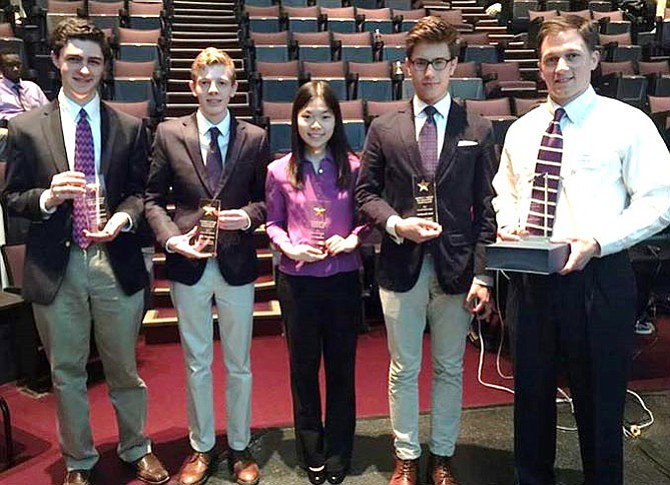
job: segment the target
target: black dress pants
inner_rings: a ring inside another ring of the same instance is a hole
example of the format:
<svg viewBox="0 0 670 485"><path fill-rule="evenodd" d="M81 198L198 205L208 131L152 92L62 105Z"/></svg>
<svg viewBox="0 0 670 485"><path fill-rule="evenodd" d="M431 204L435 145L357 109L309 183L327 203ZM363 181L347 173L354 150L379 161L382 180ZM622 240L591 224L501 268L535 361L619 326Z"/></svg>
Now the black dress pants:
<svg viewBox="0 0 670 485"><path fill-rule="evenodd" d="M554 464L556 449L556 391L558 374L562 369L566 370L574 405L586 485L623 485L623 452L622 429L624 406L634 335L635 307L635 282L627 252L621 252L610 256L594 259L581 271L562 276L558 275L541 276L524 274L513 274L508 297L508 317L514 319L516 344L515 375L515 458L518 484L523 485L550 485L555 483Z"/></svg>
<svg viewBox="0 0 670 485"><path fill-rule="evenodd" d="M361 290L358 271L325 277L295 276L279 273L278 280L278 294L288 342L297 454L302 466L315 467L325 464L329 471L347 471L351 457L356 419L355 404L355 366L357 335L362 316ZM326 406L325 411L325 425L322 418L319 372L322 356L324 361Z"/></svg>

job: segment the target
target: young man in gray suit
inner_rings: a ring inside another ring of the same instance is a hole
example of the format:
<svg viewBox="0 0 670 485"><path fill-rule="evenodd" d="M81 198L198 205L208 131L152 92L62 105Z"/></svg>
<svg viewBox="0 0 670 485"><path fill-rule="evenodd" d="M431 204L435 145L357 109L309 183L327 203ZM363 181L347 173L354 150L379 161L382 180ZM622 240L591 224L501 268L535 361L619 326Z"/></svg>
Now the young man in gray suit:
<svg viewBox="0 0 670 485"><path fill-rule="evenodd" d="M167 471L151 451L151 441L143 434L147 405L146 386L137 373L135 349L143 313L143 290L148 283L137 229L142 223L144 190L148 152L146 134L140 120L115 111L101 103L97 91L109 53L104 33L84 20L72 18L62 22L52 35L52 58L61 75L62 87L56 100L46 106L15 117L9 124L8 176L3 196L8 212L31 220L27 241L23 294L32 303L38 331L49 359L57 407L59 442L68 469L64 485L85 485L91 483L91 472L99 457L93 443L86 390L86 367L90 346L91 325L103 365L120 435L117 451L121 459L135 468L138 478L148 483L159 484L169 481ZM92 185L99 186L104 197L109 220L100 228L87 225L85 193Z"/></svg>
<svg viewBox="0 0 670 485"><path fill-rule="evenodd" d="M178 314L180 335L186 363L189 431L192 454L185 460L179 475L179 483L183 485L203 484L216 469L215 433L211 363L213 355L212 300L216 303L219 327L226 371L226 409L229 467L240 485L255 485L260 478L258 465L249 452L252 378L249 358L253 321L254 281L257 276L257 260L252 233L265 219L264 187L266 167L271 159L265 131L233 117L227 107L237 88L234 63L224 51L208 47L198 55L192 66L191 90L200 105L194 114L159 124L153 149L153 157L145 198L147 219L167 255L167 276L171 283L171 295ZM204 217L201 201L214 201L220 208L214 211L218 226L218 245L205 251L202 234L197 234L199 221ZM166 211L169 190L176 207L173 216Z"/></svg>

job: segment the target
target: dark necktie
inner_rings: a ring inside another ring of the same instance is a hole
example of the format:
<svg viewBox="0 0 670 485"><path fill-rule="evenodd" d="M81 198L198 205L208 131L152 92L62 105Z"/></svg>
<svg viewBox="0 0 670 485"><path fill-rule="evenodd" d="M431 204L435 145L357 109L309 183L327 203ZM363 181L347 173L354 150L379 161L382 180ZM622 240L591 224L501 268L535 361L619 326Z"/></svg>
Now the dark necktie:
<svg viewBox="0 0 670 485"><path fill-rule="evenodd" d="M94 147L92 133L90 125L88 121L86 111L82 108L79 114L79 120L77 123L75 141L75 153L74 170L85 174L87 181L95 177ZM83 230L87 228L86 204L83 197L76 197L73 202L74 206L73 217L73 238L77 245L83 249L87 248L90 243L83 234Z"/></svg>
<svg viewBox="0 0 670 485"><path fill-rule="evenodd" d="M557 199L563 148L563 138L560 126L560 120L565 115L565 111L562 107L555 110L554 118L547 129L542 139L535 168L533 188L531 196L530 212L527 221L526 228L530 234L551 236L553 227Z"/></svg>
<svg viewBox="0 0 670 485"><path fill-rule="evenodd" d="M27 104L23 97L21 93L21 88L20 84L12 84L12 89L16 94L19 103L24 111L28 111L30 108Z"/></svg>
<svg viewBox="0 0 670 485"><path fill-rule="evenodd" d="M426 120L420 131L418 143L423 166L427 174L431 177L435 174L438 163L438 153L437 130L436 124L434 116L437 112L435 107L430 105L423 109L426 115Z"/></svg>
<svg viewBox="0 0 670 485"><path fill-rule="evenodd" d="M212 191L215 191L221 177L222 169L222 156L218 141L219 136L221 133L219 129L215 127L209 129L210 137L210 141L206 161L206 166L208 178L208 182Z"/></svg>

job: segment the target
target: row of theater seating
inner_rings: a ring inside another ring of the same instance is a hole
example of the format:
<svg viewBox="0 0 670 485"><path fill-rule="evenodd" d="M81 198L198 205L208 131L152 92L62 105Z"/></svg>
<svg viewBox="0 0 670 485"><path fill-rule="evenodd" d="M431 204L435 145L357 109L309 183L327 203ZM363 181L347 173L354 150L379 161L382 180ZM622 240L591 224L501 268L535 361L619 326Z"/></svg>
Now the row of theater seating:
<svg viewBox="0 0 670 485"><path fill-rule="evenodd" d="M20 54L27 73L26 78L36 81L49 97L53 97L60 86L49 53L48 36L56 22L74 16L89 18L106 32L112 48L112 59L102 87L103 99L119 102L141 103L130 107L136 114L147 112L148 116L158 119L162 117L165 100L166 75L168 46L165 39L169 38L169 2L146 0L129 0L110 2L79 0L69 1L47 0L43 2L35 2L20 23L16 23L13 9L7 9L4 16L7 22L0 24L0 48L12 49ZM113 17L114 23L106 22ZM145 106L138 112L138 106Z"/></svg>
<svg viewBox="0 0 670 485"><path fill-rule="evenodd" d="M246 6L269 7L276 4L285 7L304 7L316 5L317 6L327 8L355 7L367 9L388 8L396 10L412 10L414 1L410 0L245 0L238 4Z"/></svg>

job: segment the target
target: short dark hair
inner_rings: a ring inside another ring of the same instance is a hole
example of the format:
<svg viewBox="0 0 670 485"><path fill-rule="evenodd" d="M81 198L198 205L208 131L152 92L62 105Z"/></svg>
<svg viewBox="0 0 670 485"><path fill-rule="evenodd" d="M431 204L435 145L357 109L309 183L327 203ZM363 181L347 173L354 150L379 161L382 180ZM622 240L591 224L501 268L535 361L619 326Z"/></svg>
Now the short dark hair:
<svg viewBox="0 0 670 485"><path fill-rule="evenodd" d="M105 60L110 59L110 50L105 33L100 29L85 19L76 17L69 17L60 22L53 31L50 41L51 51L58 58L62 49L71 39L77 39L91 41L98 44L102 51Z"/></svg>
<svg viewBox="0 0 670 485"><path fill-rule="evenodd" d="M449 51L450 59L459 56L460 36L456 28L449 24L441 18L437 16L428 16L419 20L411 30L409 31L405 41L406 47L406 55L409 60L416 46L421 43L447 43Z"/></svg>
<svg viewBox="0 0 670 485"><path fill-rule="evenodd" d="M339 101L334 91L326 81L312 81L304 84L298 89L292 106L291 127L291 144L292 154L288 167L290 183L297 188L302 189L304 185L302 165L305 153L305 143L298 132L298 114L314 99L322 99L328 108L332 111L335 118L335 124L333 133L327 144L328 149L336 164L338 173L337 184L338 188L343 189L347 187L351 176L351 169L349 163L349 153L353 153L347 141Z"/></svg>
<svg viewBox="0 0 670 485"><path fill-rule="evenodd" d="M594 52L598 43L598 33L593 27L591 21L575 15L562 15L550 19L543 22L538 33L538 51L541 55L542 44L547 37L557 35L564 32L574 30L581 36L590 52Z"/></svg>

